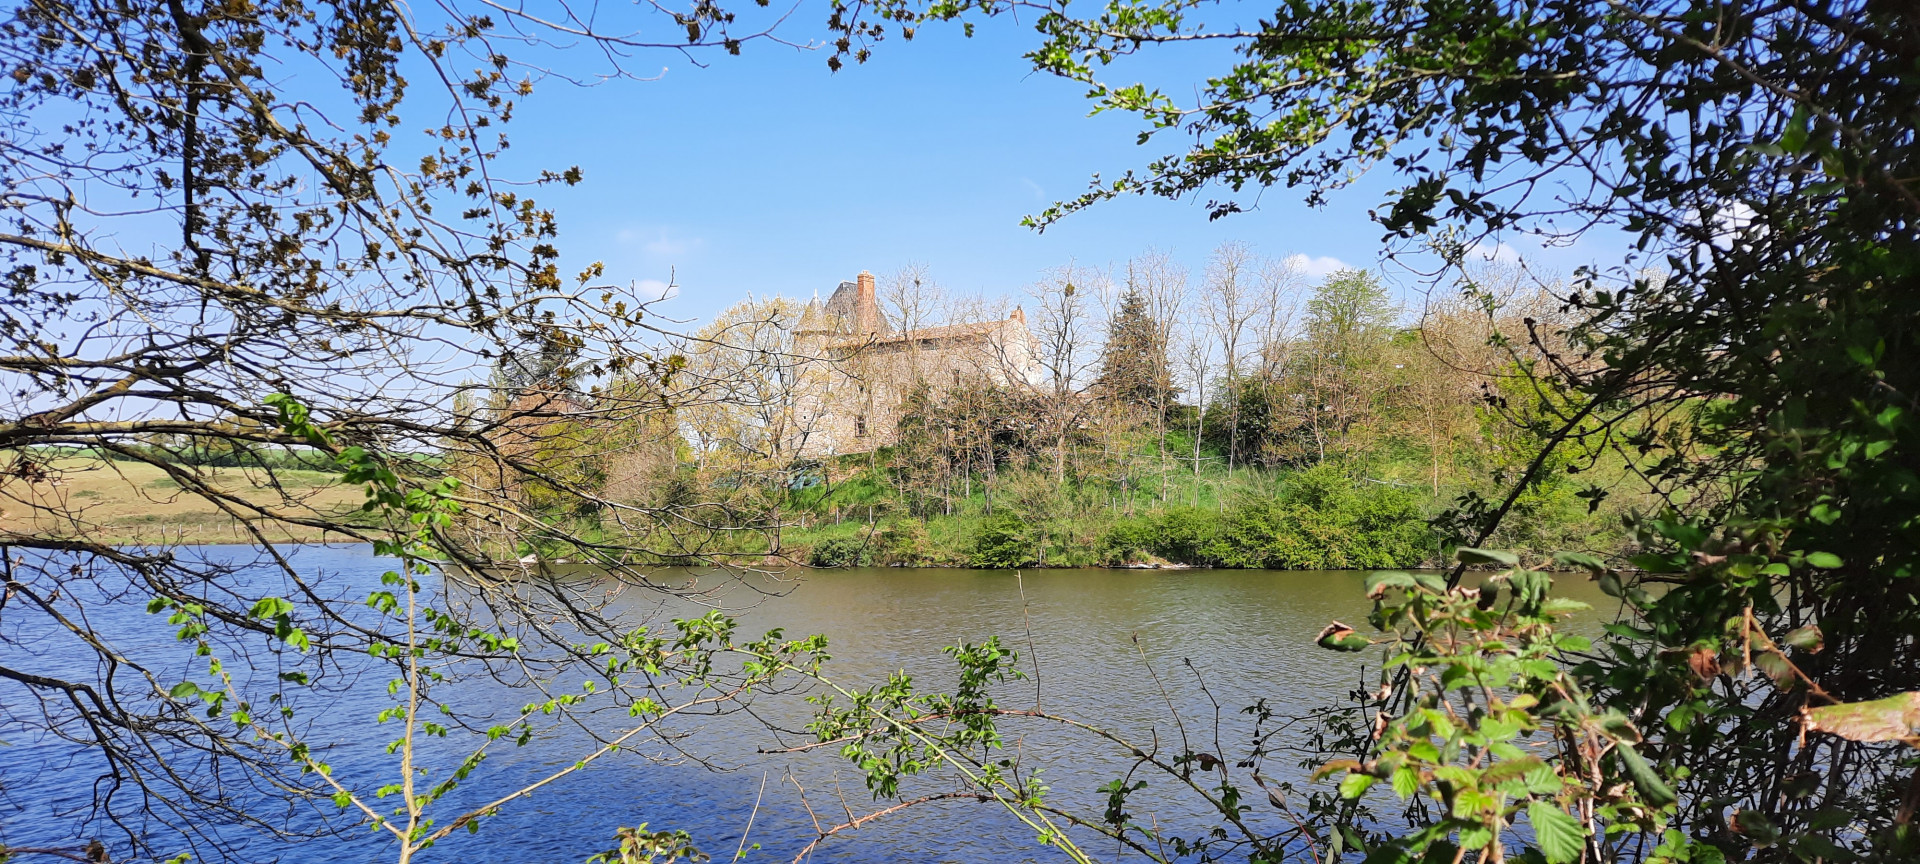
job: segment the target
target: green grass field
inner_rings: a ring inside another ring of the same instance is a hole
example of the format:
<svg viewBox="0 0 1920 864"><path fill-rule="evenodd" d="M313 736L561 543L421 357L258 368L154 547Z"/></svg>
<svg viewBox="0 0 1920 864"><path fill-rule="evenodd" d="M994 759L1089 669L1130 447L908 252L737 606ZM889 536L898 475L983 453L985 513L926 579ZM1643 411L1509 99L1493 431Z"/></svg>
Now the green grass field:
<svg viewBox="0 0 1920 864"><path fill-rule="evenodd" d="M46 479L7 478L0 482L0 530L9 534L56 538L79 537L127 544L248 542L255 539L242 522L204 497L186 492L160 468L148 464L85 458L54 459ZM316 471L225 468L201 468L216 488L275 513L291 516L329 515L337 518L353 514L365 498L360 488L337 485L334 475ZM274 542L309 542L325 539L322 532L302 527L254 521L264 535Z"/></svg>

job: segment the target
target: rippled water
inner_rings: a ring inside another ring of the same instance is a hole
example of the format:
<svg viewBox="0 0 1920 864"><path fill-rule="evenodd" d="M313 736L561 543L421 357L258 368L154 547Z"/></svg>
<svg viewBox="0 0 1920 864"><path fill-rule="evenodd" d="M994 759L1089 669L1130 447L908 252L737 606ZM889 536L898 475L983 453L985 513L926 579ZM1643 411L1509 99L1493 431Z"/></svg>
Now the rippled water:
<svg viewBox="0 0 1920 864"><path fill-rule="evenodd" d="M998 635L1021 651L1023 665L1038 681L1010 683L996 693L1004 707L1043 707L1169 747L1184 733L1198 750L1243 754L1250 723L1238 710L1262 698L1284 713L1335 702L1360 683L1372 655L1337 654L1314 648L1313 637L1332 618L1359 625L1367 614L1362 572L1060 570L1025 573L955 570L862 569L806 573L801 583L740 613L746 633L781 626L789 635L828 633L836 680L862 686L906 668L927 688L951 686L944 646ZM419 860L453 862L577 862L609 845L616 825L685 829L718 861L730 859L750 821L748 861L787 861L815 835L815 824L830 825L875 807L858 773L832 752L764 756L755 751L782 743L758 724L726 722L700 729L685 745L725 770L625 756L597 763L508 808L475 835L458 832ZM811 858L823 862L999 862L1060 860L1003 812L975 802L914 808L827 841ZM13 845L74 843L71 826L50 821L50 809L86 800L93 776L65 769L57 747L30 741L0 748L0 838ZM1098 789L1125 768L1124 754L1053 727L1007 725L1009 743L1030 767L1042 767L1055 801L1100 813ZM564 767L582 751L561 736L522 750L501 750L457 797L471 797ZM243 861L391 861L392 849L373 833L349 837L288 846L255 839L242 846ZM303 547L295 560L346 583L371 582L392 565L361 548ZM1135 813L1171 825L1191 822L1194 802L1165 794L1158 776ZM340 777L391 771L376 742L362 741L332 755ZM378 700L345 693L326 706L342 726L363 721ZM791 699L762 705L762 718L794 729L803 724L808 706ZM1599 604L1603 599L1580 579L1563 579L1562 592ZM1271 762L1268 771L1299 780L1299 769ZM524 694L500 693L504 705L524 701ZM935 786L908 789L913 794L943 791ZM1221 741L1214 742L1217 703Z"/></svg>

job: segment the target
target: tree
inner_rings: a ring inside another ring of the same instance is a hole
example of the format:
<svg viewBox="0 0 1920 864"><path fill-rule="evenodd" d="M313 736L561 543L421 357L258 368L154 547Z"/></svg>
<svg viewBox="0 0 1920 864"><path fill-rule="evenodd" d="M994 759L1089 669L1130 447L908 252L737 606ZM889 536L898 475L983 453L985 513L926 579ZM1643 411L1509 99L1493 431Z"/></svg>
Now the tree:
<svg viewBox="0 0 1920 864"><path fill-rule="evenodd" d="M1289 257L1265 262L1258 274L1258 351L1261 364L1259 376L1264 383L1271 384L1282 375L1288 366L1292 348L1296 340L1296 319L1300 304L1298 297L1306 278Z"/></svg>
<svg viewBox="0 0 1920 864"><path fill-rule="evenodd" d="M1100 393L1107 398L1123 404L1156 412L1164 408L1171 385L1167 348L1162 338L1163 325L1151 316L1146 297L1130 286L1122 296L1119 309L1109 320L1106 340L1103 346L1098 386Z"/></svg>
<svg viewBox="0 0 1920 864"><path fill-rule="evenodd" d="M922 517L950 511L950 503L943 495L941 507L932 507L932 501L949 485L951 469L958 460L953 446L956 442L955 427L929 384L921 380L910 388L902 402L896 426L890 466L895 486L906 500L907 509L910 514Z"/></svg>
<svg viewBox="0 0 1920 864"><path fill-rule="evenodd" d="M1385 289L1371 272L1357 270L1342 270L1329 275L1316 289L1306 305L1306 331L1309 338L1324 346L1337 362L1343 348L1361 348L1381 338L1394 323L1397 313ZM1357 362L1357 358L1346 358L1350 362Z"/></svg>
<svg viewBox="0 0 1920 864"><path fill-rule="evenodd" d="M1082 398L1098 358L1094 351L1095 306L1093 293L1106 288L1103 274L1070 265L1053 270L1027 290L1038 309L1031 328L1035 341L1035 358L1045 379L1033 387L1041 422L1052 445L1054 482L1062 485L1067 477L1068 442L1084 415L1087 401Z"/></svg>
<svg viewBox="0 0 1920 864"><path fill-rule="evenodd" d="M900 332L904 333L936 326L945 304L945 290L931 275L926 264L908 263L881 284L879 299ZM908 380L900 383L910 389L923 375L918 339L906 343Z"/></svg>
<svg viewBox="0 0 1920 864"><path fill-rule="evenodd" d="M1163 503L1168 499L1173 456L1168 444L1169 421L1178 396L1172 353L1178 324L1187 298L1187 273L1165 252L1150 251L1128 261L1126 286L1130 293L1138 293L1146 299L1147 317L1155 323L1154 337L1160 347L1161 375L1166 383L1155 409L1156 426L1155 435L1160 456L1160 498Z"/></svg>
<svg viewBox="0 0 1920 864"><path fill-rule="evenodd" d="M531 198L545 186L581 182L577 168L505 173L506 127L534 85L544 32L600 45L610 61L647 48L732 50L765 34L714 3L671 16L688 37L653 45L563 10L541 19L489 4L107 2L26 0L0 18L6 133L0 152L0 266L8 298L0 307L0 473L7 517L0 530L8 624L0 640L4 737L61 742L71 771L96 774L91 821L70 827L108 839L102 854L226 856L232 831L296 834L295 807L233 793L266 790L342 812L329 826L367 822L391 837L399 861L492 811L446 812L445 793L466 780L497 738L505 748L589 703L637 709L604 743L636 742L689 697L685 665L732 641L719 620L694 625L682 650L605 615L605 598L576 591L539 564L558 555L603 566L616 584L651 591L648 506L598 488L598 471L563 471L523 443L564 429L573 466L593 465L606 443L580 432L651 422L724 383L685 376L683 345L648 316L646 302L591 264L575 277L561 272L557 216ZM76 473L138 467L224 514L251 547L237 558L196 554L155 537L125 544L88 510L46 493ZM334 772L323 761L334 740L306 721L328 707L328 688L355 680L392 681L393 773ZM484 720L498 706L459 704L448 682L488 674L516 683L595 680L597 696L559 699L501 726ZM382 585L334 584L270 545L291 536L368 544L395 562ZM326 469L366 505L323 509L282 477L288 466ZM119 611L144 609L178 635L178 646L156 646ZM429 767L415 745L444 733L468 760ZM563 520L520 494L532 484L565 501ZM665 690L624 677L643 654ZM501 381L460 385L462 377L489 368ZM582 654L580 642L610 645L614 657ZM234 468L181 456L215 452ZM624 517L643 524L630 533L609 528ZM605 746L560 761L600 759ZM528 791L501 789L498 807ZM601 388L623 377L647 386Z"/></svg>
<svg viewBox="0 0 1920 864"><path fill-rule="evenodd" d="M1392 396L1386 386L1394 310L1376 276L1360 271L1339 271L1322 280L1307 302L1303 336L1278 351L1289 362L1280 379L1251 390L1252 408L1263 425L1241 431L1273 460L1313 463L1347 457L1365 447L1365 425L1379 416Z"/></svg>
<svg viewBox="0 0 1920 864"><path fill-rule="evenodd" d="M827 435L826 415L829 387L859 386L857 381L837 380L821 346L812 343L804 330L806 310L802 304L783 298L745 299L724 311L698 333L687 363L687 373L706 384L707 398L682 410L707 466L761 483L785 473L792 461L809 451L809 441Z"/></svg>
<svg viewBox="0 0 1920 864"><path fill-rule="evenodd" d="M1239 407L1243 356L1248 325L1256 317L1257 262L1250 248L1244 244L1229 242L1218 247L1208 261L1202 290L1204 314L1210 330L1219 347L1227 412L1227 470L1230 477L1239 454Z"/></svg>
<svg viewBox="0 0 1920 864"><path fill-rule="evenodd" d="M1381 397L1377 372L1395 317L1385 290L1371 273L1344 269L1326 277L1306 304L1305 339L1297 356L1300 399L1297 406L1304 426L1311 434L1316 461L1326 461L1330 448L1338 456L1352 448L1349 436L1371 413Z"/></svg>
<svg viewBox="0 0 1920 864"><path fill-rule="evenodd" d="M496 393L512 398L538 390L555 396L577 392L584 371L581 356L583 347L575 335L564 330L545 330L526 335L502 348L495 362L491 386Z"/></svg>
<svg viewBox="0 0 1920 864"><path fill-rule="evenodd" d="M1116 503L1131 512L1136 482L1136 455L1144 441L1143 433L1151 431L1165 457L1164 425L1166 411L1171 401L1172 381L1166 343L1160 338L1165 326L1151 317L1146 296L1130 284L1119 298L1118 309L1109 314L1106 338L1101 350L1100 374L1092 391L1102 402L1096 409L1094 427L1099 438L1108 476L1112 477Z"/></svg>
<svg viewBox="0 0 1920 864"><path fill-rule="evenodd" d="M1216 391L1214 386L1213 363L1210 341L1206 336L1203 324L1190 317L1184 324L1178 355L1186 383L1185 390L1193 399L1193 409L1188 431L1191 445L1190 460L1192 478L1191 505L1197 507L1199 503L1200 480L1202 472L1202 446L1207 426L1208 408Z"/></svg>

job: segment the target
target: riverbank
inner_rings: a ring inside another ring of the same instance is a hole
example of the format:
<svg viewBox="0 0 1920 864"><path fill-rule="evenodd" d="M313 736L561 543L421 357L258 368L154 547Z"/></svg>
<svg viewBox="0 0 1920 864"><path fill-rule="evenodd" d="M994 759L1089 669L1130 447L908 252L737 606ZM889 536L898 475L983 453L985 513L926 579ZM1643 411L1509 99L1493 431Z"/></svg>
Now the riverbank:
<svg viewBox="0 0 1920 864"><path fill-rule="evenodd" d="M1382 458L1302 467L1243 467L1228 471L1217 460L1188 474L1134 477L1068 472L1064 478L1044 465L1004 466L966 482L947 482L934 494L884 450L870 458L843 457L819 466L814 480L789 494L781 512L780 547L789 558L815 566L1084 567L1190 566L1241 569L1402 569L1446 565L1445 544L1460 513L1496 506L1510 492L1493 472L1442 482L1411 461ZM1636 551L1626 518L1632 512L1657 510L1662 502L1618 488L1596 500L1580 483L1612 485L1613 472L1590 469L1575 479L1556 469L1515 497L1495 533L1480 545L1523 552L1536 559L1561 551L1582 551L1621 559Z"/></svg>
<svg viewBox="0 0 1920 864"><path fill-rule="evenodd" d="M1098 498L1087 484L1056 486L1046 476L1005 477L998 495L975 494L924 514L870 474L844 479L830 490L810 488L790 498L774 561L826 568L873 566L986 568L1196 568L1310 570L1410 569L1445 565L1442 535L1433 522L1456 489L1439 496L1424 488L1377 482L1324 466L1297 472L1242 472L1158 501L1144 495L1125 505ZM190 545L340 541L340 535L284 522L247 524L200 495L187 494L164 469L150 464L73 457L54 461L46 479L11 477L0 484L0 531L45 538L79 537L125 545ZM365 495L360 486L342 485L330 471L200 468L215 487L248 507L354 523ZM1631 551L1617 512L1586 513L1584 505L1529 499L1522 501L1489 545L1543 556L1566 549L1620 557ZM706 552L719 558L757 564L767 559L766 534L750 531ZM574 549L548 549L551 557L574 557ZM599 525L576 526L593 537Z"/></svg>
<svg viewBox="0 0 1920 864"><path fill-rule="evenodd" d="M1021 501L1003 502L990 511L978 501L956 513L921 516L897 511L861 520L815 518L781 532L781 546L789 557L816 567L904 566L986 568L1200 568L1302 570L1409 569L1446 566L1445 539L1434 521L1444 504L1418 490L1360 482L1328 469L1295 473L1267 489L1239 494L1205 506L1170 504L1117 512L1111 508L1034 507ZM1520 530L1506 531L1492 544L1538 557L1567 549L1618 557L1632 550L1617 518L1594 517L1586 519L1518 520Z"/></svg>

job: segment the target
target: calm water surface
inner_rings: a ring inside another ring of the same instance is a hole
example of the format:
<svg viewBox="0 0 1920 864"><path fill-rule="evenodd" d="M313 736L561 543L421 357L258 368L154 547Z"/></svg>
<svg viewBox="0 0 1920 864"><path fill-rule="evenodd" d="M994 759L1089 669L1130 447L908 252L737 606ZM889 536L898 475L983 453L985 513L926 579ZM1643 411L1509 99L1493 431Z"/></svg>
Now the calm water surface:
<svg viewBox="0 0 1920 864"><path fill-rule="evenodd" d="M1002 705L1067 714L1173 750L1183 730L1198 750L1243 755L1252 726L1238 710L1263 698L1284 714L1337 702L1361 682L1374 654L1338 654L1313 647L1314 636L1331 619L1362 627L1368 608L1358 572L1060 570L1025 573L955 570L862 569L809 572L786 592L740 611L745 633L781 627L790 635L828 633L834 679L860 687L906 668L925 689L951 687L950 663L940 649L997 635L1021 651L1023 667L1039 681L1014 682L996 692ZM615 826L686 829L718 862L729 859L752 818L747 861L787 861L813 837L815 820L829 825L874 807L860 775L833 752L765 756L755 751L783 743L758 724L704 724L682 746L721 767L627 756L602 761L507 809L475 835L457 833L420 860L457 862L577 862L608 846ZM958 802L909 810L830 840L811 858L821 862L1001 862L1062 860L1033 843L1032 833L992 806ZM58 748L30 743L0 748L0 782L8 793L0 811L0 838L14 845L70 841L46 809L85 800L91 775L51 769ZM1104 798L1095 791L1123 771L1129 761L1083 736L1014 724L1004 730L1029 767L1042 767L1054 800L1100 813ZM491 792L563 767L580 754L578 743L555 739L521 750L498 750L460 795ZM393 856L376 835L288 846L259 840L243 844L241 859L253 861L381 861ZM303 547L295 560L346 582L374 582L391 564L358 547ZM1164 795L1164 777L1150 776L1135 815L1174 825L1193 824L1193 800ZM392 773L374 741L334 754L338 775ZM792 698L761 703L762 718L797 730L809 707ZM361 723L375 709L351 694L333 699L334 722ZM1556 590L1601 607L1606 599L1579 578L1565 577ZM1297 781L1303 773L1288 759L1269 762L1268 773ZM694 609L657 607L635 594L635 610L671 616ZM500 693L504 705L526 701L526 694ZM740 606L756 593L740 589L729 597ZM913 794L943 791L923 782ZM1221 741L1213 743L1217 702Z"/></svg>

